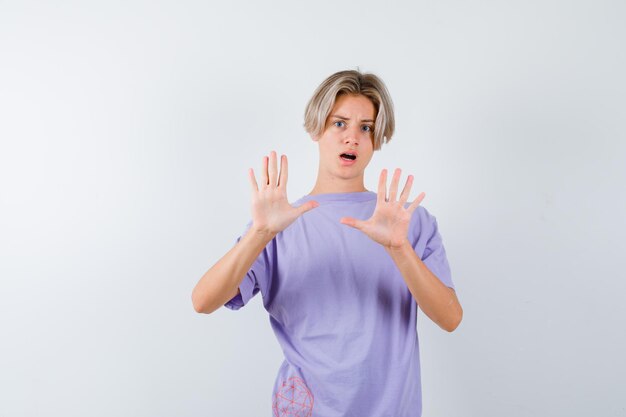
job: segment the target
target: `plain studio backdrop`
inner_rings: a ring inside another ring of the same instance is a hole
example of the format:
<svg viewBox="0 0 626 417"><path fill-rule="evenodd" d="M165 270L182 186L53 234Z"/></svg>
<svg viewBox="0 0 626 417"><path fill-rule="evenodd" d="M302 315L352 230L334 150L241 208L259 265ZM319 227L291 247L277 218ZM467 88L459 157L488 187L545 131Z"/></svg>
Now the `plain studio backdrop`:
<svg viewBox="0 0 626 417"><path fill-rule="evenodd" d="M311 191L317 174L318 148L302 128L304 107L321 80L338 70L358 68L379 75L389 87L396 108L397 130L391 142L375 153L366 173L366 187L375 192L380 169L402 167L402 185L410 173L416 176L410 199L425 191L424 206L437 217L465 318L454 333L444 332L422 313L418 322L425 417L625 416L622 394L626 383L624 315L626 134L626 6L621 1L261 2L239 2L12 2L0 1L0 416L148 416L270 416L273 381L283 357L258 293L248 306L236 312L223 308L210 315L195 313L190 293L201 276L232 247L251 217L248 167L260 173L262 157L274 150L289 157L288 199L292 202Z"/></svg>

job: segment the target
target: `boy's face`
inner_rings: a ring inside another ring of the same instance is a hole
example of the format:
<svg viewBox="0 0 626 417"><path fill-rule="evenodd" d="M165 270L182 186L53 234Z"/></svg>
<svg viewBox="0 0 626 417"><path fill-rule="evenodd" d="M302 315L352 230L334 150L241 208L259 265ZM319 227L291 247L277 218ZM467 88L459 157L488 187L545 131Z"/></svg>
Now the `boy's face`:
<svg viewBox="0 0 626 417"><path fill-rule="evenodd" d="M376 116L374 106L370 99L362 95L343 94L336 98L335 104L326 121L323 135L312 138L318 142L320 153L320 169L332 178L351 179L362 178L365 169L373 156L374 124ZM341 157L342 152L355 152L356 159L352 161Z"/></svg>

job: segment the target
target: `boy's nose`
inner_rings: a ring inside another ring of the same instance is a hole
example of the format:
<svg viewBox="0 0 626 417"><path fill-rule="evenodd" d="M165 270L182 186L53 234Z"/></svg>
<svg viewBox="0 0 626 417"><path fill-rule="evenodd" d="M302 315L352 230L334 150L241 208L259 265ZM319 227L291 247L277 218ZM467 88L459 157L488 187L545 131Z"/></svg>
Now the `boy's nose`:
<svg viewBox="0 0 626 417"><path fill-rule="evenodd" d="M344 143L353 143L357 145L358 145L359 142L358 133L353 130L348 130L344 139Z"/></svg>

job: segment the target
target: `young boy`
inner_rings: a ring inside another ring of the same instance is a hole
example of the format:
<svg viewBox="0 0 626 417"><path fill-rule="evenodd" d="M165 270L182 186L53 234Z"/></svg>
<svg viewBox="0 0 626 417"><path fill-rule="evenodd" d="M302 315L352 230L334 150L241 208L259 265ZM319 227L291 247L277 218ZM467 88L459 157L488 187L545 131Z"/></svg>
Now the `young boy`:
<svg viewBox="0 0 626 417"><path fill-rule="evenodd" d="M260 291L274 331L285 356L275 381L272 402L274 417L293 416L420 417L422 409L418 336L416 327L418 307L444 330L453 331L461 321L462 309L456 296L446 255L435 217L419 204L425 196L422 192L411 204L407 203L414 176L409 175L402 192L397 193L401 170L396 168L387 193L387 169L382 169L376 193L364 188L364 171L376 150L391 139L394 129L393 105L387 89L376 75L351 70L337 72L326 79L316 90L305 111L305 129L319 145L319 163L317 180L311 192L290 205L286 193L288 165L286 156L282 155L278 174L276 152L264 157L259 185L251 168L248 173L252 190L252 219L233 248L206 273L193 290L192 299L196 312L211 313L223 305L237 311Z"/></svg>

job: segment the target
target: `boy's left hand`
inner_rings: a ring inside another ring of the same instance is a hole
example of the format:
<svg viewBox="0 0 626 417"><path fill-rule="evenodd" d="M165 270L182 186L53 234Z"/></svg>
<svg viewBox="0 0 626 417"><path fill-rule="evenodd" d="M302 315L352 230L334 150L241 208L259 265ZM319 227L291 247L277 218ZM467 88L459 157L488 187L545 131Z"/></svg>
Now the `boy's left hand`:
<svg viewBox="0 0 626 417"><path fill-rule="evenodd" d="M396 199L401 169L396 168L390 187L389 197L386 199L386 191L387 169L382 169L379 179L377 203L373 215L367 220L361 220L350 217L342 217L339 222L360 230L374 240L389 249L397 248L405 244L408 238L408 230L411 217L413 212L421 202L425 196L424 192L420 193L416 199L412 202L408 208L404 207L409 195L413 180L413 176L409 175L399 200Z"/></svg>

